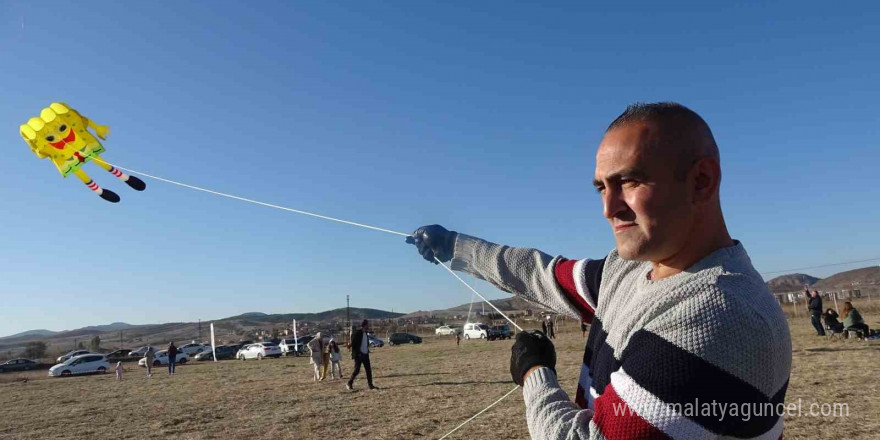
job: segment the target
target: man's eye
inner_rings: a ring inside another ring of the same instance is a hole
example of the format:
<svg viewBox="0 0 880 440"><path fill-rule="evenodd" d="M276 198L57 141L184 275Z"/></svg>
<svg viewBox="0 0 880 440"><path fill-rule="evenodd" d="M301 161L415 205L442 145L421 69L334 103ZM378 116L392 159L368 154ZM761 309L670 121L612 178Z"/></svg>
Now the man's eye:
<svg viewBox="0 0 880 440"><path fill-rule="evenodd" d="M51 135L49 136L47 136L46 139L47 141L51 142L55 141L55 137Z"/></svg>
<svg viewBox="0 0 880 440"><path fill-rule="evenodd" d="M603 187L595 187L596 192L600 194L604 192L605 188Z"/></svg>
<svg viewBox="0 0 880 440"><path fill-rule="evenodd" d="M622 182L622 184L630 188L639 186L640 182L632 180L626 180Z"/></svg>
<svg viewBox="0 0 880 440"><path fill-rule="evenodd" d="M63 124L59 127L59 131L61 131L62 132L67 130L67 126Z"/></svg>

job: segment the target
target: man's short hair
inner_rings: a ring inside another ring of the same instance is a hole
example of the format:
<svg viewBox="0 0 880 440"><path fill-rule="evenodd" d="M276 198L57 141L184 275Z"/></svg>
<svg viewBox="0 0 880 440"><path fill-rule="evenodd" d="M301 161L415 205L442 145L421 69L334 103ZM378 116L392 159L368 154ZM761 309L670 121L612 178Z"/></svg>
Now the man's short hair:
<svg viewBox="0 0 880 440"><path fill-rule="evenodd" d="M364 327L368 326L369 323L367 319L364 319L361 324L362 327Z"/></svg>
<svg viewBox="0 0 880 440"><path fill-rule="evenodd" d="M680 159L675 173L677 178L683 179L691 166L698 160L705 157L710 157L720 161L720 155L713 135L707 123L695 112L681 104L675 102L637 103L631 105L608 126L605 133L632 123L648 122L656 124L659 129L654 140L655 146L665 149L669 149L671 154L675 154Z"/></svg>

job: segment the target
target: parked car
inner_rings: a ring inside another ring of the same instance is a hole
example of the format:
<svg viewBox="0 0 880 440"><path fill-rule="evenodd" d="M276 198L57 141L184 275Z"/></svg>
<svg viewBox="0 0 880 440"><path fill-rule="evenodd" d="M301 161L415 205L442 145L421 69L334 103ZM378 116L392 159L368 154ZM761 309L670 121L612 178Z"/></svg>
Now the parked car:
<svg viewBox="0 0 880 440"><path fill-rule="evenodd" d="M143 346L134 350L129 353L129 356L134 357L139 357L137 358L143 357L147 350L151 346ZM155 347L153 351L156 351Z"/></svg>
<svg viewBox="0 0 880 440"><path fill-rule="evenodd" d="M153 366L157 366L168 365L168 355L167 350L162 350L155 353L154 361L153 362ZM175 358L175 363L179 365L186 364L190 359L189 355L184 352L178 352ZM141 358L137 365L142 367L146 367L146 358Z"/></svg>
<svg viewBox="0 0 880 440"><path fill-rule="evenodd" d="M125 349L121 349L106 354L105 356L107 361L110 363L121 361L129 361L136 360L139 358L136 356L131 356L131 350Z"/></svg>
<svg viewBox="0 0 880 440"><path fill-rule="evenodd" d="M438 327L434 332L438 335L454 335L460 332L457 328L455 328L451 327L447 325L446 325Z"/></svg>
<svg viewBox="0 0 880 440"><path fill-rule="evenodd" d="M280 347L272 343L253 343L255 344L250 344L237 351L236 358L240 360L252 359L256 359L260 360L266 357L279 357L282 355Z"/></svg>
<svg viewBox="0 0 880 440"><path fill-rule="evenodd" d="M489 326L485 324L473 323L466 323L463 328L463 333L464 339L483 339L489 337Z"/></svg>
<svg viewBox="0 0 880 440"><path fill-rule="evenodd" d="M195 355L193 359L197 361L214 361L214 351L216 351L217 360L234 359L237 352L237 347L233 346L219 346L212 350L206 350L199 353Z"/></svg>
<svg viewBox="0 0 880 440"><path fill-rule="evenodd" d="M212 347L208 344L198 343L189 343L191 344L186 344L180 347L179 351L185 352L188 356L193 356L204 351L210 351Z"/></svg>
<svg viewBox="0 0 880 440"><path fill-rule="evenodd" d="M498 339L501 340L506 339L510 339L511 335L509 325L505 324L503 325L493 326L490 328L489 337L490 340Z"/></svg>
<svg viewBox="0 0 880 440"><path fill-rule="evenodd" d="M1 364L0 365L0 373L14 371L27 371L35 369L37 365L35 361L27 359L13 359Z"/></svg>
<svg viewBox="0 0 880 440"><path fill-rule="evenodd" d="M233 347L237 350L236 351L241 349L246 346L251 344L255 342L248 340L246 341L241 341L237 343L233 344L228 345Z"/></svg>
<svg viewBox="0 0 880 440"><path fill-rule="evenodd" d="M411 344L415 344L422 343L422 338L418 336L406 333L394 333L390 335L390 336L388 341L390 345Z"/></svg>
<svg viewBox="0 0 880 440"><path fill-rule="evenodd" d="M368 343L370 347L382 347L384 346L384 342L382 339L378 338L371 334L367 334L368 339Z"/></svg>
<svg viewBox="0 0 880 440"><path fill-rule="evenodd" d="M63 362L51 367L48 373L49 377L63 377L80 374L100 373L101 374L105 373L110 369L110 365L107 361L104 355L92 353L81 355L72 357Z"/></svg>
<svg viewBox="0 0 880 440"><path fill-rule="evenodd" d="M88 350L74 350L57 358L56 362L61 363L65 362L71 358L77 356L88 354L99 354L97 353L93 353Z"/></svg>
<svg viewBox="0 0 880 440"><path fill-rule="evenodd" d="M293 338L285 339L281 340L279 347L281 350L283 355L288 355L292 354L299 355L305 353L306 349L306 344L314 338L311 336L303 336L294 340Z"/></svg>

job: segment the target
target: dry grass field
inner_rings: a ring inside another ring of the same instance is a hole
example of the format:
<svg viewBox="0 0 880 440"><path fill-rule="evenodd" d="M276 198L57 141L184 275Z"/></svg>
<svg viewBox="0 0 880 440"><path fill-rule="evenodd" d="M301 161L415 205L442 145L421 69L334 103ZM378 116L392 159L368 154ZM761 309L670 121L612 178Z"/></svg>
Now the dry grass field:
<svg viewBox="0 0 880 440"><path fill-rule="evenodd" d="M44 372L0 375L0 439L138 438L187 439L249 438L254 439L383 439L438 438L513 388L508 371L510 341L485 342L464 340L458 349L451 338L428 336L424 344L375 349L372 358L377 391L368 391L362 374L355 383L355 392L345 391L343 379L315 384L306 358L287 358L256 361L189 364L181 367L173 378L159 368L151 379L133 364L128 364L122 382L112 375L49 379ZM880 439L880 385L876 371L880 363L880 341L858 342L828 341L817 337L804 316L791 322L794 345L792 377L787 402L822 403L840 402L849 404L849 417L786 417L786 439ZM460 439L528 439L521 393L517 391L500 404L449 437ZM561 379L566 390L575 390L584 341L579 332L564 332L556 339ZM869 325L880 325L878 313L865 313ZM353 365L347 358L343 363L344 374L349 374Z"/></svg>

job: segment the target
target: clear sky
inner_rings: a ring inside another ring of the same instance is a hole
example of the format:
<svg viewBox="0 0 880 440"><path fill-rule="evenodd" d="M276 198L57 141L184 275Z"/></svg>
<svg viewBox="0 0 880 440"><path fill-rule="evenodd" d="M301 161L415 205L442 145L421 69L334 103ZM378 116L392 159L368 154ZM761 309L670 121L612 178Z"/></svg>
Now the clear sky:
<svg viewBox="0 0 880 440"><path fill-rule="evenodd" d="M505 244L534 247L573 258L602 256L615 246L591 183L595 149L607 124L633 101L675 100L695 109L710 123L722 151L722 201L730 231L744 244L759 272L880 257L878 170L880 159L879 5L875 2L790 2L767 6L718 5L713 3L503 2L48 2L0 1L0 122L3 147L0 224L4 232L0 260L0 336L39 327L60 330L119 321L136 324L214 319L251 311L278 313L318 311L345 306L345 294L352 295L352 306L409 311L448 307L469 301L471 295L442 269L425 263L402 238L230 200L150 180L143 194L133 191L92 163L84 168L99 184L118 193L123 201L114 205L97 198L74 177L63 179L48 160L37 160L19 136L17 127L53 101L63 101L112 130L104 158L121 166L254 199L407 232L430 222ZM868 264L806 271L819 277ZM481 282L476 286L495 299L505 294Z"/></svg>

